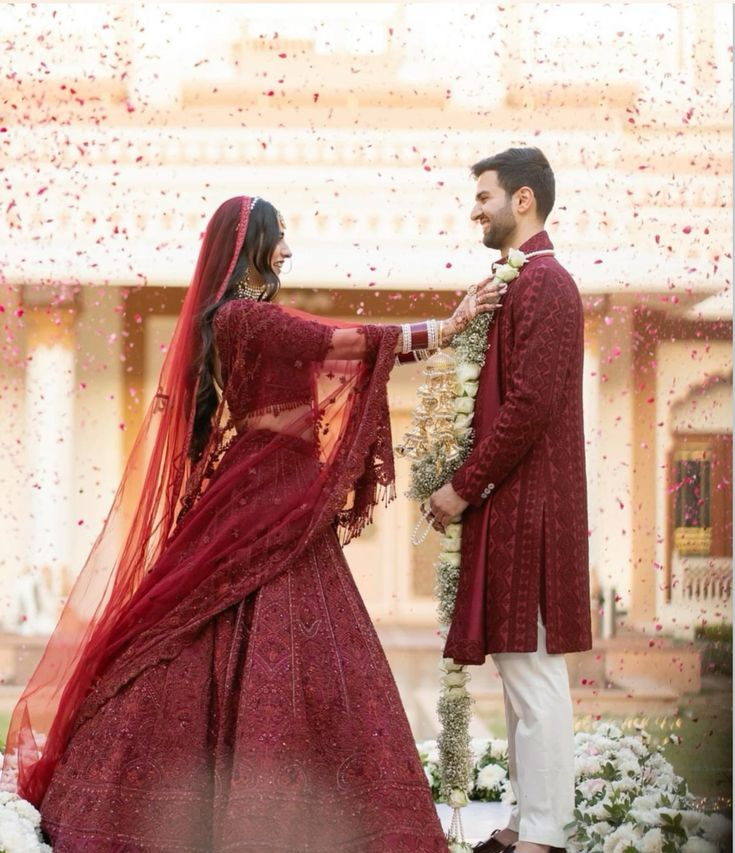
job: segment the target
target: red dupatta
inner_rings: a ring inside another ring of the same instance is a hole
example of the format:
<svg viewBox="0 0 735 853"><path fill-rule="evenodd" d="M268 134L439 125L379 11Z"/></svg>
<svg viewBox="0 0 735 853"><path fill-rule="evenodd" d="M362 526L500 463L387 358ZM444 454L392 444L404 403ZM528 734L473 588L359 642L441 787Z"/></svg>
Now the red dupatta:
<svg viewBox="0 0 735 853"><path fill-rule="evenodd" d="M56 628L11 717L1 784L40 806L53 771L73 731L144 668L176 655L207 619L246 596L287 568L314 536L331 523L340 526L344 540L360 533L381 495L389 495L394 477L385 383L393 363L397 330L392 327L353 327L354 344L339 361L330 347L313 355L309 365L310 403L280 417L277 432L253 429L235 434L227 403L236 386L226 385L205 453L193 469L187 455L193 421L197 383L193 370L200 346L198 319L203 309L223 295L243 245L252 199L240 196L223 203L207 226L196 269L161 373L158 390L137 437L109 515L63 609ZM308 447L302 436L310 435L315 460L313 477L265 505L253 500L240 507L238 501L253 471L268 471L288 444ZM322 321L279 308L275 313L288 328L325 325ZM250 345L256 349L266 341L254 322ZM227 383L243 381L235 371Z"/></svg>

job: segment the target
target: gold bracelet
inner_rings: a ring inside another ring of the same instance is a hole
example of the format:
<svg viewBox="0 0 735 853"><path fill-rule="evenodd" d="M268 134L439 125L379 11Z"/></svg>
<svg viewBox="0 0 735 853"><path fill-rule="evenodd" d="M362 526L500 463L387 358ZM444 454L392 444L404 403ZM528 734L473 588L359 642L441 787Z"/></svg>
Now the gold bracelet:
<svg viewBox="0 0 735 853"><path fill-rule="evenodd" d="M441 347L450 346L453 339L455 334L447 333L446 334L446 330L450 322L442 320L440 323L439 335Z"/></svg>

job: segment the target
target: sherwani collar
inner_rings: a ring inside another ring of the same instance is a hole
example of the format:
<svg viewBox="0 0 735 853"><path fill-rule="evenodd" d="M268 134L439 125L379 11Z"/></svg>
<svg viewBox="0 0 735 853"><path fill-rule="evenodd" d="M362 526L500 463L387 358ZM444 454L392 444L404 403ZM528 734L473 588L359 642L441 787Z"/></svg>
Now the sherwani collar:
<svg viewBox="0 0 735 853"><path fill-rule="evenodd" d="M519 247L519 250L527 254L538 251L545 250L553 250L554 247L545 229L532 236ZM506 263L508 256L504 256L493 263L493 267Z"/></svg>
<svg viewBox="0 0 735 853"><path fill-rule="evenodd" d="M544 229L531 237L519 247L519 250L527 254L532 252L552 249L554 248L548 234Z"/></svg>

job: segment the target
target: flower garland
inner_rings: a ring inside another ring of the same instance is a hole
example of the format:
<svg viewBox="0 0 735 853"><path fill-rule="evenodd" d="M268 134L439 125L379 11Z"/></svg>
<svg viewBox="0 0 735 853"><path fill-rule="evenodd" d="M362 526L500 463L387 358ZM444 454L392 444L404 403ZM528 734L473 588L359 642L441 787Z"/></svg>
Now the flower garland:
<svg viewBox="0 0 735 853"><path fill-rule="evenodd" d="M415 430L408 434L398 452L412 458L409 497L422 502L451 479L471 451L474 438L472 426L480 374L486 355L488 329L495 312L476 316L463 332L456 336L452 344L456 357L454 368L453 430L449 442L442 424L444 414L436 406L428 414L421 402L414 413ZM441 729L437 742L440 772L440 796L454 811L447 838L453 853L472 849L465 844L459 809L467 805L472 784L472 758L469 733L472 701L466 687L470 677L466 667L443 658L440 667L442 673L438 712ZM435 590L438 601L438 616L441 636L446 637L453 615L459 577L462 525L458 520L447 527L440 543L440 552L435 566L436 572ZM511 248L506 262L495 269L493 281L508 283L517 278L522 267L531 256ZM447 355L441 352L427 361L425 371L428 379L436 372L436 359L447 360ZM425 441L417 440L417 430L423 435Z"/></svg>

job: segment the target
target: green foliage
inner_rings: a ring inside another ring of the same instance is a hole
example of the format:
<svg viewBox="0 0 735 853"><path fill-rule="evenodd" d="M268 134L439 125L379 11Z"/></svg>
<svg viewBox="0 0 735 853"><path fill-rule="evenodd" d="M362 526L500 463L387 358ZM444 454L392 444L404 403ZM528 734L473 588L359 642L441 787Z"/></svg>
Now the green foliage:
<svg viewBox="0 0 735 853"><path fill-rule="evenodd" d="M733 660L732 629L732 624L720 624L716 625L706 625L698 626L695 630L695 635L702 649L702 669L704 673L731 676Z"/></svg>
<svg viewBox="0 0 735 853"><path fill-rule="evenodd" d="M713 625L700 625L695 628L695 638L711 641L726 642L732 643L732 637L733 628L732 624L724 623Z"/></svg>
<svg viewBox="0 0 735 853"><path fill-rule="evenodd" d="M3 751L5 747L5 743L6 735L10 720L10 712L0 712L0 751Z"/></svg>
<svg viewBox="0 0 735 853"><path fill-rule="evenodd" d="M683 825L683 819L680 813L672 815L665 813L661 813L661 828L664 833L670 837L685 843L688 839L688 835Z"/></svg>

